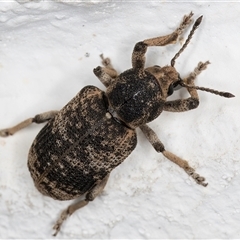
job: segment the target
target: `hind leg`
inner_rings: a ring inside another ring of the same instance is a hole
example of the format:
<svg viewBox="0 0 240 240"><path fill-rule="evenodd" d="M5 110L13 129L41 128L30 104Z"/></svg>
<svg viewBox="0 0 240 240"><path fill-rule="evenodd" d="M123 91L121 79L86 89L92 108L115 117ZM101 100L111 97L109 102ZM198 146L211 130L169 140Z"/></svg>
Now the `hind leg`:
<svg viewBox="0 0 240 240"><path fill-rule="evenodd" d="M87 205L89 202L94 200L103 190L106 184L109 177L109 173L105 178L96 185L92 190L87 193L85 199L75 203L71 204L68 208L63 211L60 217L57 221L53 228L55 230L56 230L53 236L56 236L60 230L62 223L66 220L68 216L72 215L75 211Z"/></svg>
<svg viewBox="0 0 240 240"><path fill-rule="evenodd" d="M27 119L14 126L13 127L0 130L0 136L2 137L6 137L14 134L20 130L32 124L33 123L37 123L37 124L45 122L51 119L55 116L58 111L48 111L50 112L45 112L41 114L39 114L32 118Z"/></svg>

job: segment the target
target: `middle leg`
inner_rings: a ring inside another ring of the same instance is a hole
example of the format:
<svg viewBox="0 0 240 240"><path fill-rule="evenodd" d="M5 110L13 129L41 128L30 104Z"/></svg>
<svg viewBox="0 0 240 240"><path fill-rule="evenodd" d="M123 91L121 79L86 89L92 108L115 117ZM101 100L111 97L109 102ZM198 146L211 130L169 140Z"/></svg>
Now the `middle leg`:
<svg viewBox="0 0 240 240"><path fill-rule="evenodd" d="M208 184L204 182L205 180L205 178L200 176L198 173L196 173L194 169L189 165L187 161L182 159L174 154L166 150L164 146L156 134L150 127L146 125L142 125L140 128L148 140L150 142L157 152L161 152L165 157L176 164L180 167L184 169L187 174L193 178L196 182L197 183L205 187L208 185Z"/></svg>

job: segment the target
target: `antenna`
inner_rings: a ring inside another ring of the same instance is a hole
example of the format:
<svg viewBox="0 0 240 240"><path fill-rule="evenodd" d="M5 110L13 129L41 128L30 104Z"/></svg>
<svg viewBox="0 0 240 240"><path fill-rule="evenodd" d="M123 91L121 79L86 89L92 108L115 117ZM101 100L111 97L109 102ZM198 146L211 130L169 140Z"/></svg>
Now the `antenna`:
<svg viewBox="0 0 240 240"><path fill-rule="evenodd" d="M171 61L171 66L173 67L175 65L175 61L180 55L182 53L189 43L195 31L200 24L202 20L203 16L200 16L195 22L188 36L188 37L185 42L181 49L178 51Z"/></svg>
<svg viewBox="0 0 240 240"><path fill-rule="evenodd" d="M202 87L197 86L189 85L183 82L183 80L181 80L177 83L183 87L190 88L203 91L210 92L210 93L218 95L223 97L230 98L235 97L234 95L228 92L223 92L208 88Z"/></svg>

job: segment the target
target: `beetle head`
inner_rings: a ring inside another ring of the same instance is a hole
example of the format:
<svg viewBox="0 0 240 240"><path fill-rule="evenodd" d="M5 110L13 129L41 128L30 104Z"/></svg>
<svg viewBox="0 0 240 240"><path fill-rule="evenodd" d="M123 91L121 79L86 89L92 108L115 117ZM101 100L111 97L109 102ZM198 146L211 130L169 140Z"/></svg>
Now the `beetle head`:
<svg viewBox="0 0 240 240"><path fill-rule="evenodd" d="M174 67L175 63L176 60L185 49L189 43L195 31L200 24L202 20L202 16L200 16L195 22L184 44L171 60L171 66L166 66L162 68L156 65L152 67L146 68L146 71L150 72L151 74L155 76L159 83L163 92L163 98L165 98L169 96L174 92L174 88L180 85L181 87L185 87L189 89L193 89L200 90L212 93L220 96L229 98L234 97L234 95L230 93L226 92L222 92L212 89L187 84L184 80L182 80L180 76Z"/></svg>
<svg viewBox="0 0 240 240"><path fill-rule="evenodd" d="M162 90L162 96L164 100L174 92L174 88L179 84L179 75L175 68L172 66L165 66L161 68L160 66L155 65L155 66L147 68L145 70L152 74L157 79L160 86Z"/></svg>

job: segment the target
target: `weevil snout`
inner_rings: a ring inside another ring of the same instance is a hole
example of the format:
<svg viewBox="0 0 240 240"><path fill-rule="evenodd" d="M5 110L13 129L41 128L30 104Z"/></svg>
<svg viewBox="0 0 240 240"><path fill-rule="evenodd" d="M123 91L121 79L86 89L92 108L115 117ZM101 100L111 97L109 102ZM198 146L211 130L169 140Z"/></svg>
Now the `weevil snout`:
<svg viewBox="0 0 240 240"><path fill-rule="evenodd" d="M166 97L170 96L173 92L175 87L179 84L179 75L175 68L171 66L165 66L161 68L160 66L156 65L155 66L144 69L149 72L153 75L154 75L156 79L157 79L160 86L163 91L163 93L165 96Z"/></svg>

